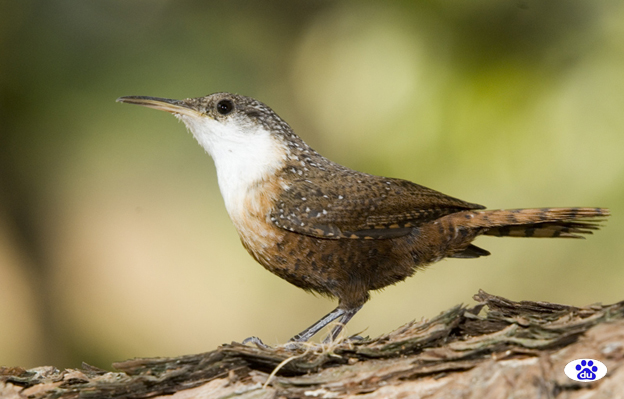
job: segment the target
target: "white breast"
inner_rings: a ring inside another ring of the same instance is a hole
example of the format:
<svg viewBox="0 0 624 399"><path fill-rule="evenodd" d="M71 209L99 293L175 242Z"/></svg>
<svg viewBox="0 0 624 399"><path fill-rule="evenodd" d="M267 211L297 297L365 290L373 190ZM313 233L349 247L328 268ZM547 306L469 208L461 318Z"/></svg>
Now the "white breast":
<svg viewBox="0 0 624 399"><path fill-rule="evenodd" d="M251 214L258 215L263 211L262 206L267 204L262 199L271 193L258 192L267 180L283 167L289 150L280 140L258 124L244 124L232 118L222 122L208 117L191 117L182 115L178 117L184 122L198 142L212 157L216 166L219 186L229 215L235 224Z"/></svg>

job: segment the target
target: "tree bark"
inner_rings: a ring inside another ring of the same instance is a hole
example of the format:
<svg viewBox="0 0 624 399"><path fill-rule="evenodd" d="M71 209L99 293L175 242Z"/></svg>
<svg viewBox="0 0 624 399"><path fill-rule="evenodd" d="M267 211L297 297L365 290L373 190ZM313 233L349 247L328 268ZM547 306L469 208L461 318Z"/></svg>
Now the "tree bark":
<svg viewBox="0 0 624 399"><path fill-rule="evenodd" d="M542 302L515 302L480 291L474 298L479 304L471 308L456 306L429 320L413 322L379 338L337 343L327 346L311 344L292 349L282 347L262 348L234 343L222 346L211 352L174 358L137 359L112 364L117 371L108 371L84 364L82 369L61 370L48 366L27 370L19 367L0 369L0 398L147 398L164 396L176 398L410 398L559 398L624 398L624 301L609 306L593 305L580 308ZM566 363L579 358L592 358L604 363L609 371L603 379L591 382L579 382L569 379L563 372Z"/></svg>

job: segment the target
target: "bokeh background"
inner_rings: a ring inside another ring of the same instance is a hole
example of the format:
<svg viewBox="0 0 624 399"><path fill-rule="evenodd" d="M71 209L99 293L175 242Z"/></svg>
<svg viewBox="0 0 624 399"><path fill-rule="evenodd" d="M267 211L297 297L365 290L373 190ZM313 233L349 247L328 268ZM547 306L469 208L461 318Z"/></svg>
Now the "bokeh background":
<svg viewBox="0 0 624 399"><path fill-rule="evenodd" d="M270 345L285 341L335 307L335 302L309 295L268 273L248 256L228 218L217 185L213 162L170 114L114 102L118 96L139 94L184 99L223 90L253 96L270 105L312 146L332 160L369 173L408 179L460 198L498 208L556 206L606 206L614 213L604 230L586 240L558 240L478 238L477 244L491 251L493 256L476 260L446 260L373 297L347 328L376 337L414 319L433 316L456 303L470 304L478 288L513 299L548 301L577 305L624 300L624 2L561 0L381 2L355 1L313 1L21 0L0 2L0 365L78 367L81 361L109 369L110 363L134 357L183 355L211 350L220 344L258 334Z"/></svg>

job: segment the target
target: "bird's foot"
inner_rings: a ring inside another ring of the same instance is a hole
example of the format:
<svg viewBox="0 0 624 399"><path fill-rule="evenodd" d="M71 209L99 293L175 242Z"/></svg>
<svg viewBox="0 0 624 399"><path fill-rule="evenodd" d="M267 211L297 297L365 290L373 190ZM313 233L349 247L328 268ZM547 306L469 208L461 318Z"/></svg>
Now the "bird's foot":
<svg viewBox="0 0 624 399"><path fill-rule="evenodd" d="M356 342L360 342L365 341L368 337L367 338L363 337L360 335L354 335L345 339L345 342L351 342L349 343Z"/></svg>
<svg viewBox="0 0 624 399"><path fill-rule="evenodd" d="M260 338L255 336L251 336L243 340L242 343L244 345L252 344L261 349L273 349L272 347L264 343ZM295 351L300 349L305 348L306 343L297 341L292 341L292 340L288 342L280 346L280 347L291 351Z"/></svg>
<svg viewBox="0 0 624 399"><path fill-rule="evenodd" d="M296 341L292 340L282 345L283 348L288 350L293 351L304 349L308 346L311 345L306 342Z"/></svg>
<svg viewBox="0 0 624 399"><path fill-rule="evenodd" d="M331 334L330 334L323 340L323 344L330 344L334 343L339 344L347 343L347 344L351 343L362 342L368 339L357 334L349 337L332 339Z"/></svg>
<svg viewBox="0 0 624 399"><path fill-rule="evenodd" d="M270 346L265 344L260 338L255 336L251 336L243 340L242 343L244 345L251 344L255 344L258 348L263 349L271 349L271 347Z"/></svg>

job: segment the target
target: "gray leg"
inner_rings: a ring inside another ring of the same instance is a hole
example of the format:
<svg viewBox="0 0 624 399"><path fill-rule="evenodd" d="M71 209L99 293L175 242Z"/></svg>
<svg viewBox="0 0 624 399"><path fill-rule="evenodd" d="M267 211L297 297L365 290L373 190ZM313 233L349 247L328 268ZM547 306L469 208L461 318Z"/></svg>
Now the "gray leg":
<svg viewBox="0 0 624 399"><path fill-rule="evenodd" d="M335 340L344 327L351 319L362 307L361 305L360 307L346 310L344 312L340 318L339 324L334 327L329 335L324 339L323 343L329 343Z"/></svg>
<svg viewBox="0 0 624 399"><path fill-rule="evenodd" d="M291 342L305 342L307 341L320 330L336 319L345 315L347 311L338 307L326 315L314 324L295 336L290 339Z"/></svg>
<svg viewBox="0 0 624 399"><path fill-rule="evenodd" d="M326 315L318 321L300 333L291 338L289 342L306 342L320 330L335 320L340 319L338 325L334 327L329 335L325 338L323 342L326 343L332 342L336 338L343 328L360 309L362 306L357 308L345 309L338 307ZM243 345L250 343L262 348L270 348L257 337L249 337L243 341Z"/></svg>
<svg viewBox="0 0 624 399"><path fill-rule="evenodd" d="M336 319L342 316L341 323L343 323L344 316L349 312L338 307L326 315L318 321L300 333L291 338L288 342L305 342L307 341L320 330ZM265 344L257 337L253 336L243 340L243 344L246 344L250 343L265 349L270 347ZM352 316L352 315L347 318L347 322Z"/></svg>
<svg viewBox="0 0 624 399"><path fill-rule="evenodd" d="M330 334L325 338L323 342L326 343L332 342L336 338L343 328L360 309L362 306L350 309L343 309L338 307L329 313L314 324L295 336L289 341L294 342L304 342L308 340L320 330L333 321L339 318L339 324L333 328Z"/></svg>

